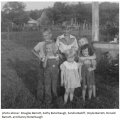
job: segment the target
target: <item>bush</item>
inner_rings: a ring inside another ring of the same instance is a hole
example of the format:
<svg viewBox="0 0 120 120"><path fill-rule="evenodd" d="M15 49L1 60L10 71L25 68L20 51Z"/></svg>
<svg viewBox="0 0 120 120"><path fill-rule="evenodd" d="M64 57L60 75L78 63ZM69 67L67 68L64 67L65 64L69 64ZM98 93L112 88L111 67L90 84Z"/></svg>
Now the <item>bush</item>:
<svg viewBox="0 0 120 120"><path fill-rule="evenodd" d="M102 75L105 76L110 75L110 76L118 79L119 81L118 77L119 79L119 54L116 59L112 59L112 57L111 57L109 52L104 52L106 53L103 53L99 62L98 63L97 68L97 72Z"/></svg>

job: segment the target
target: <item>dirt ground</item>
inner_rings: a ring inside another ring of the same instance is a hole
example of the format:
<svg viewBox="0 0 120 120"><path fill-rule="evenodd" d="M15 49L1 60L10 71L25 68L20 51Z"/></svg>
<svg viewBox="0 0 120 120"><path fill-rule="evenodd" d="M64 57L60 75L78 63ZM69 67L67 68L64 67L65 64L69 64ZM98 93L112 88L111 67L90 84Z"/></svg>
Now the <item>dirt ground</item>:
<svg viewBox="0 0 120 120"><path fill-rule="evenodd" d="M96 76L97 97L93 99L89 100L86 100L85 104L82 100L81 95L81 88L77 88L75 91L74 99L72 103L68 101L68 104L64 105L63 104L63 97L59 95L58 99L48 106L44 103L43 94L43 72L40 66L39 60L31 53L31 49L26 48L26 47L21 44L16 43L12 41L9 41L5 39L1 41L1 71L2 69L1 76L1 98L2 102L1 104L2 108L52 108L50 109L55 108L61 109L62 108L68 109L72 108L79 109L84 109L95 108L93 109L102 108L106 109L111 108L118 109L119 107L119 80L116 80L115 78L108 75L107 76L106 78L100 74L96 73L95 78Z"/></svg>

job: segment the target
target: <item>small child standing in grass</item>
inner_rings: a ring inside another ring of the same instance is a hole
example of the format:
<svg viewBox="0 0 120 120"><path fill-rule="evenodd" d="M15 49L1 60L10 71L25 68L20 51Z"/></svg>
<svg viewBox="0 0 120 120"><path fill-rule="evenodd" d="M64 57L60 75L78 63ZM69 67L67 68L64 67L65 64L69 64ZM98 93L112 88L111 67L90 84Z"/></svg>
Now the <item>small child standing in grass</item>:
<svg viewBox="0 0 120 120"><path fill-rule="evenodd" d="M88 60L92 62L94 62L94 63L96 67L96 60L95 62L96 56L96 54L95 54L91 44L88 42L88 38L85 36L83 36L78 42L79 49L78 50L78 57L80 64L81 62L84 63L84 61ZM88 47L88 52L89 50L88 55L85 56L83 55L81 50L85 47L84 46ZM94 85L92 86L93 96L96 97L96 86ZM84 90L83 88L83 94L82 92L83 96L84 101L85 100L86 90L83 86ZM83 69L82 72L83 73L84 73ZM84 64L83 67L81 68L84 68ZM85 78L83 77L82 76L83 79L82 80Z"/></svg>
<svg viewBox="0 0 120 120"><path fill-rule="evenodd" d="M83 63L81 72L82 76L82 88L83 86L82 92L82 96L84 101L85 101L86 91L87 87L88 89L88 96L90 100L92 96L92 92L93 94L93 96L96 97L95 81L94 71L96 68L96 60L94 59L89 60L91 59L86 59L81 61ZM87 44L81 47L81 53L82 57L86 57L86 58L92 55L91 54L92 51L88 44Z"/></svg>
<svg viewBox="0 0 120 120"><path fill-rule="evenodd" d="M54 50L55 46L55 43L54 42L50 43L52 42L48 42L45 46L45 55L46 53L45 58L43 63L44 71L44 76L45 80L44 78L45 86L45 100L47 104L49 104L53 101L51 100L55 100L57 97L57 86L59 74L59 57L56 53L55 48ZM52 98L52 94L53 92L53 96Z"/></svg>
<svg viewBox="0 0 120 120"><path fill-rule="evenodd" d="M68 100L69 94L70 96L70 101L74 100L73 99L75 87L76 88L81 86L80 80L81 82L81 64L76 63L74 59L75 59L75 57L76 51L73 49L75 48L71 49L67 52L66 51L66 56L67 60L63 62L60 66L61 72L61 85L65 87L64 102L64 104L66 104Z"/></svg>

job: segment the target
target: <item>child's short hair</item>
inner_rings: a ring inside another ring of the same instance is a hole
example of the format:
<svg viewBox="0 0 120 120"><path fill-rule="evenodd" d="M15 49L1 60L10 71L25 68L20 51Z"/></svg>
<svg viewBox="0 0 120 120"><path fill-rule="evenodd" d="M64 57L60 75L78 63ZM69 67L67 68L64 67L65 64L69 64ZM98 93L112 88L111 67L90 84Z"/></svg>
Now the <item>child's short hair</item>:
<svg viewBox="0 0 120 120"><path fill-rule="evenodd" d="M48 41L45 45L44 49L45 51L45 55L46 53L46 46L51 45L51 48L54 54L56 54L55 42L51 41Z"/></svg>
<svg viewBox="0 0 120 120"><path fill-rule="evenodd" d="M85 44L85 45L81 47L81 55L83 55L82 51L86 49L88 49L88 53L91 57L94 53L94 52L92 48L89 44Z"/></svg>
<svg viewBox="0 0 120 120"><path fill-rule="evenodd" d="M88 38L86 36L82 36L84 37L80 37L82 38L78 40L81 42L81 46L82 46L89 43Z"/></svg>
<svg viewBox="0 0 120 120"><path fill-rule="evenodd" d="M75 49L69 49L65 54L66 59L67 58L71 57L75 57L75 53L77 53L73 50Z"/></svg>
<svg viewBox="0 0 120 120"><path fill-rule="evenodd" d="M51 33L51 28L45 28L41 31L44 33L46 32Z"/></svg>

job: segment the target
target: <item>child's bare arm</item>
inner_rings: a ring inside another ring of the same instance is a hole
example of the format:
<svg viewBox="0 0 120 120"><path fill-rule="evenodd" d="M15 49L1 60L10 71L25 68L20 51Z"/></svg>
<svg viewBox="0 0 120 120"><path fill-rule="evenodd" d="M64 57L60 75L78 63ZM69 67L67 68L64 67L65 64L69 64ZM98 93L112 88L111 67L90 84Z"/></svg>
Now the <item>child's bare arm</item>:
<svg viewBox="0 0 120 120"><path fill-rule="evenodd" d="M64 76L64 72L62 70L61 72L61 86L63 86Z"/></svg>
<svg viewBox="0 0 120 120"><path fill-rule="evenodd" d="M59 57L59 60L63 58L63 57L60 51L58 50L57 49L57 53Z"/></svg>
<svg viewBox="0 0 120 120"><path fill-rule="evenodd" d="M45 57L45 60L43 62L43 67L46 68L47 64L47 59L49 58Z"/></svg>
<svg viewBox="0 0 120 120"><path fill-rule="evenodd" d="M83 64L82 63L78 63L79 67L78 66L79 74L80 78L82 78L81 72L81 68Z"/></svg>
<svg viewBox="0 0 120 120"><path fill-rule="evenodd" d="M96 60L92 60L92 67L91 67L87 70L92 71L96 69Z"/></svg>
<svg viewBox="0 0 120 120"><path fill-rule="evenodd" d="M32 53L40 59L39 52L38 52L33 49L32 52Z"/></svg>
<svg viewBox="0 0 120 120"><path fill-rule="evenodd" d="M96 54L91 55L93 56L85 57L80 57L80 60L84 60L89 59L93 60L96 59Z"/></svg>
<svg viewBox="0 0 120 120"><path fill-rule="evenodd" d="M97 62L95 61L97 60L92 60L92 64L94 71L96 68Z"/></svg>

